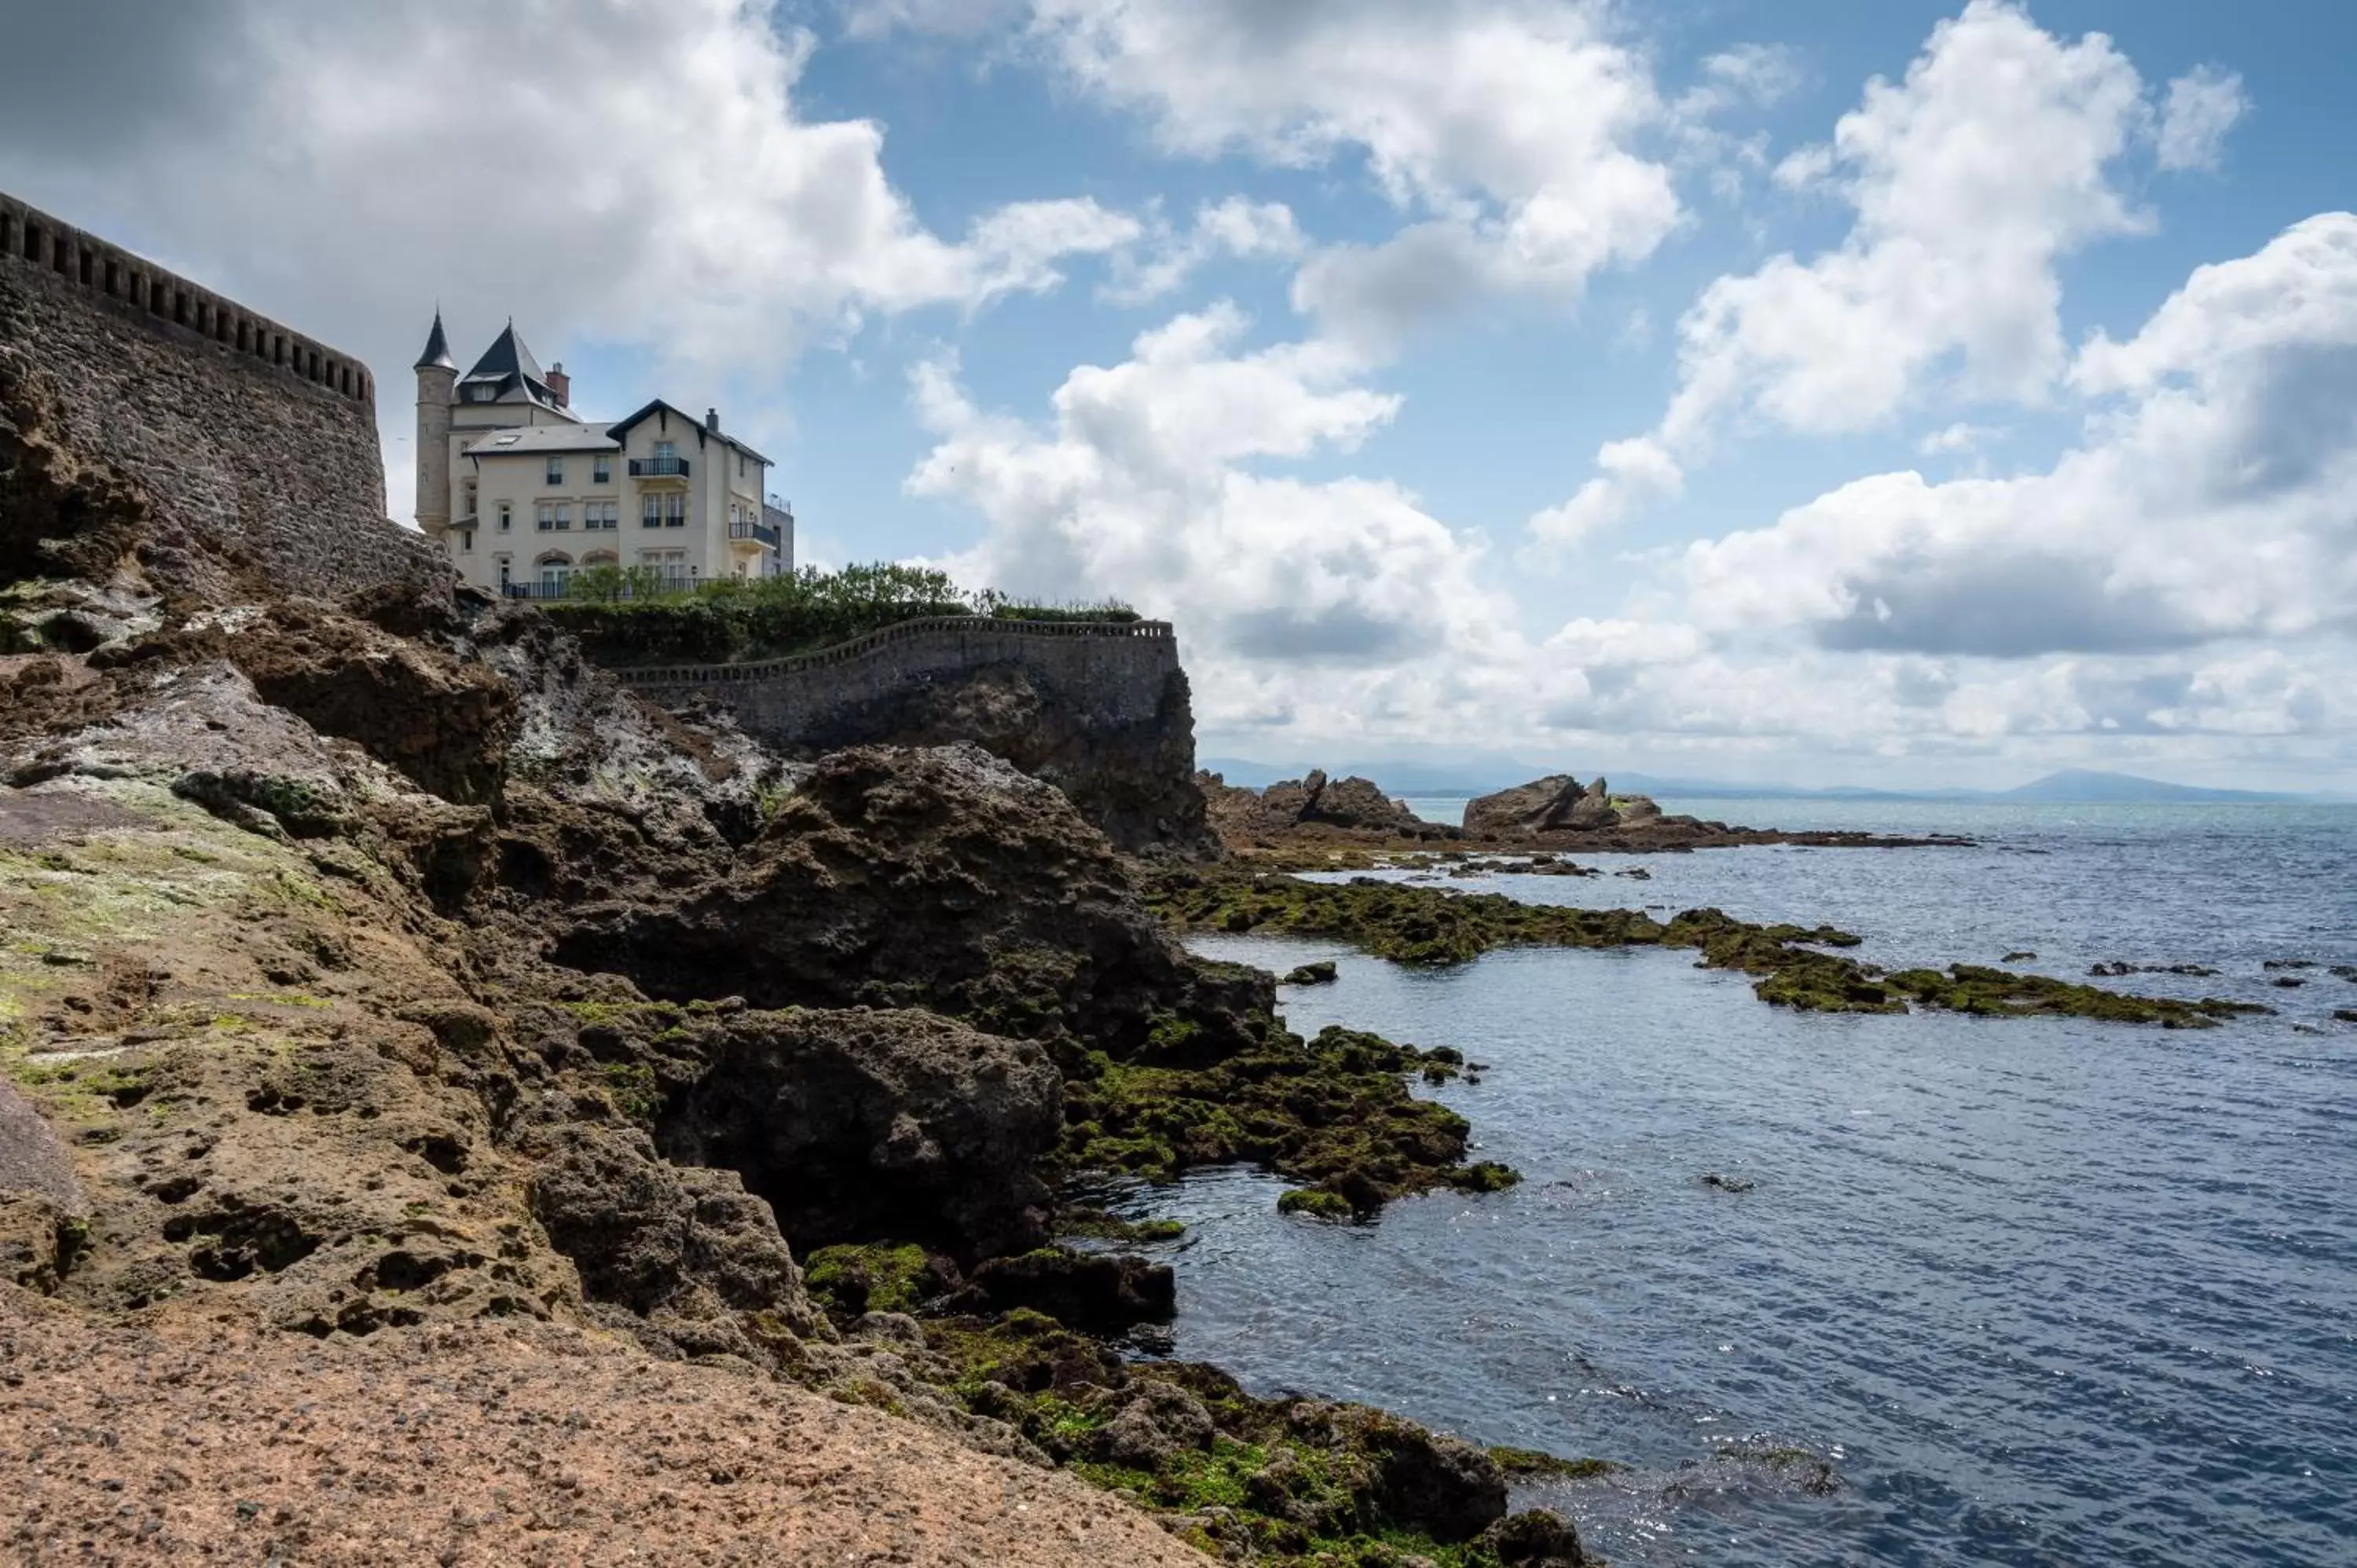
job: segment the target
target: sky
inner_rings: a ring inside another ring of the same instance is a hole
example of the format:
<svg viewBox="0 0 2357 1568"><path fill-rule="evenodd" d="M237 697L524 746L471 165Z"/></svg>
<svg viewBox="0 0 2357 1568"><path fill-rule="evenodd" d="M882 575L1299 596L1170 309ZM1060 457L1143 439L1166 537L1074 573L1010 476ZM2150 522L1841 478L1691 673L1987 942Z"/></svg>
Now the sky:
<svg viewBox="0 0 2357 1568"><path fill-rule="evenodd" d="M2346 91L2357 5L2317 0L511 0L494 7L265 0L0 0L0 187L364 358L377 372L391 511L410 514L414 360L437 304L464 363L511 317L544 361L564 361L580 410L616 417L652 397L706 407L772 456L808 562L924 559L969 583L1058 601L1119 599L1177 623L1203 754L1304 761L1502 753L1545 766L1816 784L2006 786L2061 767L2108 768L2201 783L2346 790L2357 771L2357 105Z"/></svg>

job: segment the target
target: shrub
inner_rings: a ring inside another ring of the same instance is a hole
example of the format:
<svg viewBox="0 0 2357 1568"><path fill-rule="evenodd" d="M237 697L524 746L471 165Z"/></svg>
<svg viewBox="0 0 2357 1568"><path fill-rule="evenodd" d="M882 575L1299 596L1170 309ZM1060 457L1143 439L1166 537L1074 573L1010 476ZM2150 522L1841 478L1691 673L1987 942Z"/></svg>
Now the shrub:
<svg viewBox="0 0 2357 1568"><path fill-rule="evenodd" d="M574 574L568 597L544 607L597 652L623 658L710 662L786 654L823 648L899 622L928 618L980 615L996 618L1063 621L1139 618L1135 610L1119 603L1050 605L1009 596L992 589L968 595L940 570L894 563L869 563L828 572L810 566L777 578L714 580L683 593L663 591L661 576L647 567L595 566Z"/></svg>

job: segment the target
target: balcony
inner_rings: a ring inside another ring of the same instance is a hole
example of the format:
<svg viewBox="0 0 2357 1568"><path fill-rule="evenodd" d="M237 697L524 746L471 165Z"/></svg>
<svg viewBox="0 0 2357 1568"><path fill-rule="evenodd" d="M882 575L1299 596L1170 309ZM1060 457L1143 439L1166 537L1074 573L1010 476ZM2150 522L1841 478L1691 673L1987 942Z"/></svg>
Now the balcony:
<svg viewBox="0 0 2357 1568"><path fill-rule="evenodd" d="M699 580L685 569L640 567L629 568L618 581L610 577L585 579L580 572L554 580L511 581L500 589L508 598L549 601L615 602L684 596L695 590Z"/></svg>
<svg viewBox="0 0 2357 1568"><path fill-rule="evenodd" d="M673 457L632 458L628 460L628 473L633 478L683 478L690 477L691 468L689 459Z"/></svg>
<svg viewBox="0 0 2357 1568"><path fill-rule="evenodd" d="M734 542L751 543L772 549L779 548L780 537L778 531L747 520L732 521L727 527L727 537Z"/></svg>

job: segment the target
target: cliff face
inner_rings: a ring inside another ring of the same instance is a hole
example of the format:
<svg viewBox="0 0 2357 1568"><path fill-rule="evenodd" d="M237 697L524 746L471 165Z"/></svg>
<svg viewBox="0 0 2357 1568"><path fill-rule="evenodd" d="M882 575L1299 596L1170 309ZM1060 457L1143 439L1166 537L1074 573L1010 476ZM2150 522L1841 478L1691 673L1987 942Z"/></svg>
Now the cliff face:
<svg viewBox="0 0 2357 1568"><path fill-rule="evenodd" d="M0 1421L38 1424L53 1463L13 1473L19 1544L237 1541L306 1561L474 1560L523 1529L506 1472L530 1477L533 1528L566 1530L583 1560L610 1521L550 1455L609 1455L668 1423L610 1489L636 1529L671 1514L696 1552L733 1540L769 1487L723 1508L657 1482L733 1487L750 1465L817 1477L872 1466L779 1390L787 1383L909 1418L876 1449L912 1456L886 1503L942 1524L943 1497L989 1482L965 1541L937 1533L933 1560L1002 1542L1011 1562L1074 1562L1067 1544L1010 1531L1034 1490L1013 1466L1088 1460L1196 1541L1294 1561L1320 1542L1423 1538L1492 1568L1505 1485L1483 1451L1358 1407L1254 1399L1212 1368L1134 1365L1071 1326L1112 1331L1170 1307L1168 1269L1041 1248L1068 1160L1157 1169L1257 1157L1342 1202L1508 1176L1463 1164L1465 1123L1400 1081L1434 1062L1367 1036L1300 1041L1277 1026L1269 976L1192 960L1141 903L1136 871L1062 790L972 744L783 758L716 714L684 719L622 690L535 611L453 589L398 542L358 546L353 580L311 593L250 534L174 509L175 469L90 434L57 395L39 345L1 342L0 578ZM124 1402L158 1356L240 1395L240 1412L134 1420L98 1458L63 1411L94 1389ZM241 1468L252 1414L300 1387L304 1461ZM607 1445L543 1434L491 1451L511 1394L535 1411L564 1389L567 1434L607 1425ZM401 1417L467 1425L450 1470L371 1403L398 1386ZM619 1367L620 1345L768 1390L758 1398ZM877 1243L881 1259L804 1270L796 1245ZM1029 757L1044 775L1094 743L1079 731ZM1139 724L1185 709L1174 665ZM1183 780L1174 726L1142 743ZM980 728L1025 733L1019 695ZM1114 1530L1136 1561L1184 1558Z"/></svg>
<svg viewBox="0 0 2357 1568"><path fill-rule="evenodd" d="M812 758L850 746L974 744L1060 789L1118 849L1198 857L1217 852L1196 782L1189 687L1166 628L1157 635L1070 636L1071 628L1010 626L978 618L972 625L940 625L843 660L773 666L753 679L713 683L663 682L633 676L634 688L678 711L722 710L748 733L784 756Z"/></svg>

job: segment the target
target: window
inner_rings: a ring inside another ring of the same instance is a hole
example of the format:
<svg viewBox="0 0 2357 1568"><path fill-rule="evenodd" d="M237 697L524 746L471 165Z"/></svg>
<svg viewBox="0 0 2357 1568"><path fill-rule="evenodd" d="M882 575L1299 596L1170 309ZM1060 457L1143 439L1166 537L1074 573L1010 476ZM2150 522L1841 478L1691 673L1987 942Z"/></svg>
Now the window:
<svg viewBox="0 0 2357 1568"><path fill-rule="evenodd" d="M660 499L656 494L649 493L642 496L642 528L655 528L661 526Z"/></svg>
<svg viewBox="0 0 2357 1568"><path fill-rule="evenodd" d="M603 484L611 482L611 458L609 455L601 453L593 457L593 478L595 483Z"/></svg>
<svg viewBox="0 0 2357 1568"><path fill-rule="evenodd" d="M683 527L685 522L685 507L686 498L683 494L673 492L663 498L665 506L664 526L668 528Z"/></svg>
<svg viewBox="0 0 2357 1568"><path fill-rule="evenodd" d="M541 503L537 510L537 526L539 531L547 532L554 528L554 507L547 503Z"/></svg>
<svg viewBox="0 0 2357 1568"><path fill-rule="evenodd" d="M675 443L668 441L656 442L654 452L657 461L667 461L675 459L677 455Z"/></svg>
<svg viewBox="0 0 2357 1568"><path fill-rule="evenodd" d="M546 483L552 487L561 485L565 482L564 474L564 463L562 457L551 456L547 459L546 469Z"/></svg>
<svg viewBox="0 0 2357 1568"><path fill-rule="evenodd" d="M563 532L571 531L571 508L569 503L559 503L554 510L554 527L556 531Z"/></svg>
<svg viewBox="0 0 2357 1568"><path fill-rule="evenodd" d="M470 518L475 517L478 513L478 488L475 481L469 480L464 485L463 499L464 510L462 515Z"/></svg>
<svg viewBox="0 0 2357 1568"><path fill-rule="evenodd" d="M538 565L540 591L545 596L562 597L565 593L572 569L569 560L562 555L543 557Z"/></svg>
<svg viewBox="0 0 2357 1568"><path fill-rule="evenodd" d="M460 552L471 553L474 548L475 532L470 529L459 531Z"/></svg>
<svg viewBox="0 0 2357 1568"><path fill-rule="evenodd" d="M503 533L511 531L512 506L509 501L500 501L498 505L498 530Z"/></svg>

